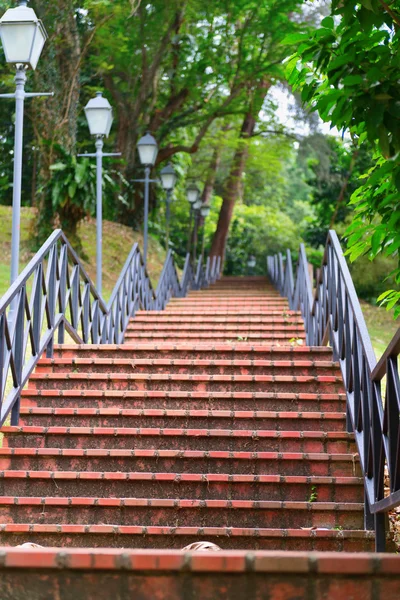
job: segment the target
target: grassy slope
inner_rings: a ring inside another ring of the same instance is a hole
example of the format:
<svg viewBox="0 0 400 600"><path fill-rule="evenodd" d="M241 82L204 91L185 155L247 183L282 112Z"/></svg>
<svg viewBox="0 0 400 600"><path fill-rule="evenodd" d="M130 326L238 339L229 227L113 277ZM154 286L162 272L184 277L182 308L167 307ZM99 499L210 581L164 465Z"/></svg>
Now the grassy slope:
<svg viewBox="0 0 400 600"><path fill-rule="evenodd" d="M138 242L141 249L143 245L142 234L132 230L128 227L105 221L103 232L103 284L104 298L108 300L125 261L134 242ZM9 270L11 233L11 211L9 207L0 206L0 296L9 288ZM96 275L95 261L96 239L96 224L94 220L85 220L82 224L79 231L82 242L83 250L88 259L84 264L94 283ZM165 251L155 239L149 238L148 269L153 285L156 286L165 258ZM34 211L25 207L22 211L21 222L21 268L27 264L32 256L28 242L30 230L33 224Z"/></svg>
<svg viewBox="0 0 400 600"><path fill-rule="evenodd" d="M135 241L142 248L142 235L125 226L105 221L103 236L103 280L104 298L108 299L130 249ZM399 322L394 321L391 314L380 308L363 302L362 307L375 351L379 358L399 326ZM0 296L6 291L9 285L9 274L11 218L11 211L9 207L0 206ZM91 277L95 282L95 255L96 233L94 220L89 220L82 223L80 230L83 248L88 260L85 265ZM152 279L153 285L155 285L161 272L165 256L165 251L156 240L150 238L149 245L148 270ZM28 244L29 231L32 226L34 212L26 207L22 210L21 229L21 262L24 266L31 257Z"/></svg>

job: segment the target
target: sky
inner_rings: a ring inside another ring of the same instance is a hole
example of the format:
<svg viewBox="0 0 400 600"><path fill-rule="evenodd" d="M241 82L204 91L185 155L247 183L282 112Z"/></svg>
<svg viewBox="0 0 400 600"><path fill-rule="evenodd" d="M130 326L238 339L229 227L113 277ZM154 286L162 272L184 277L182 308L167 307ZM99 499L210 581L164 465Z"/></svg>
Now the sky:
<svg viewBox="0 0 400 600"><path fill-rule="evenodd" d="M306 122L300 122L293 117L293 113L291 113L290 106L294 104L295 102L293 95L288 91L279 86L273 86L269 92L269 98L278 106L275 114L279 122L283 124L293 132L301 136L306 136L310 134L310 128ZM335 127L331 129L329 123L324 123L319 117L319 132L327 135L342 136Z"/></svg>

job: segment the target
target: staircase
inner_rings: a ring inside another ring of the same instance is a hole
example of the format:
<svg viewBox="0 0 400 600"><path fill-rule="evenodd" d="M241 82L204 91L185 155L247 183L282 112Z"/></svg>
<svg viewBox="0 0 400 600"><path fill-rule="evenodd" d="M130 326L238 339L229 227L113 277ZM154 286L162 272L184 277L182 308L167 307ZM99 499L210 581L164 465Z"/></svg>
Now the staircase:
<svg viewBox="0 0 400 600"><path fill-rule="evenodd" d="M0 450L0 545L13 546L26 542L59 547L179 549L193 542L207 540L225 549L356 551L374 550L374 533L363 530L363 485L352 434L346 433L345 400L340 373L328 347L306 348L301 314L288 309L287 302L262 278L224 278L206 291L192 292L185 298L172 300L165 311L138 312L130 324L123 345L67 345L56 347L53 359L42 358L22 395L20 426L3 427L3 446Z"/></svg>

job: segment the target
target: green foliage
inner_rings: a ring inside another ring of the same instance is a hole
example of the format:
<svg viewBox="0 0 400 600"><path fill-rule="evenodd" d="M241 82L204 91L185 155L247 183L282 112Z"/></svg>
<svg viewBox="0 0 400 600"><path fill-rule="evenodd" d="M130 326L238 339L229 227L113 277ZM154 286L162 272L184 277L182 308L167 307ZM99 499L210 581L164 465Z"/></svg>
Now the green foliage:
<svg viewBox="0 0 400 600"><path fill-rule="evenodd" d="M72 155L63 148L57 144L56 149L60 159L50 166L51 178L46 186L42 188L41 193L49 195L51 199L52 215L57 215L60 226L66 234L77 247L82 247L77 233L77 224L87 215L95 216L96 206L96 164L93 159L81 158ZM124 203L123 189L127 184L120 174L113 171L103 170L103 195L104 199L112 197L117 193L120 201ZM108 211L105 211L105 219Z"/></svg>
<svg viewBox="0 0 400 600"><path fill-rule="evenodd" d="M301 240L298 232L297 225L285 214L278 209L273 209L266 206L256 206L236 205L226 252L225 275L242 275L248 272L247 260L253 254L256 258L255 274L264 274L266 269L266 256L280 251L285 252L287 248L297 250Z"/></svg>
<svg viewBox="0 0 400 600"><path fill-rule="evenodd" d="M349 131L354 143L359 146L367 141L375 150L375 160L367 175L366 181L352 196L355 218L348 232L349 236L348 242L350 259L354 260L365 253L374 259L379 253L398 258L400 243L400 161L400 89L398 85L398 77L400 62L400 13L395 5L388 6L376 0L364 0L360 2L334 0L332 4L332 16L322 21L321 26L311 36L300 39L287 39L285 43L295 43L299 46L296 53L287 63L287 75L289 84L301 91L301 98L320 114L321 118L337 128ZM382 298L388 309L396 307L395 316L400 315L400 295L394 290ZM400 268L398 264L394 274L396 284L400 283Z"/></svg>

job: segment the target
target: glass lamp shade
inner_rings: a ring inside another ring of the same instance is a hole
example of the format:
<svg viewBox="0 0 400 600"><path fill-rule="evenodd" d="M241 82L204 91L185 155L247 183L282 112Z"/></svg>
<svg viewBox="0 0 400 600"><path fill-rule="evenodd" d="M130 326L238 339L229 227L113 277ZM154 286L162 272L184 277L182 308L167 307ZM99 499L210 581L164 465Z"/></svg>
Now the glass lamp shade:
<svg viewBox="0 0 400 600"><path fill-rule="evenodd" d="M256 265L256 258L254 256L250 256L247 263L249 268L254 268Z"/></svg>
<svg viewBox="0 0 400 600"><path fill-rule="evenodd" d="M198 199L193 205L194 210L200 210L202 206L202 202L201 199Z"/></svg>
<svg viewBox="0 0 400 600"><path fill-rule="evenodd" d="M42 22L37 17L33 9L26 7L26 1L20 3L16 8L8 9L0 20L0 36L7 63L26 65L35 70L47 37L47 34Z"/></svg>
<svg viewBox="0 0 400 600"><path fill-rule="evenodd" d="M187 189L187 198L190 204L194 205L197 201L199 197L200 193L200 191L196 184L191 184Z"/></svg>
<svg viewBox="0 0 400 600"><path fill-rule="evenodd" d="M205 218L209 215L210 211L210 206L206 204L203 204L200 209L201 216L204 218Z"/></svg>
<svg viewBox="0 0 400 600"><path fill-rule="evenodd" d="M89 127L90 134L94 136L104 136L108 137L111 127L113 119L111 106L106 98L103 97L101 92L97 92L96 97L90 100L85 107L85 113Z"/></svg>
<svg viewBox="0 0 400 600"><path fill-rule="evenodd" d="M145 166L154 166L158 153L158 146L156 141L154 137L149 133L148 133L140 139L137 145L137 147L141 164Z"/></svg>
<svg viewBox="0 0 400 600"><path fill-rule="evenodd" d="M160 177L162 186L165 191L170 191L174 188L177 178L175 171L170 163L160 171Z"/></svg>

